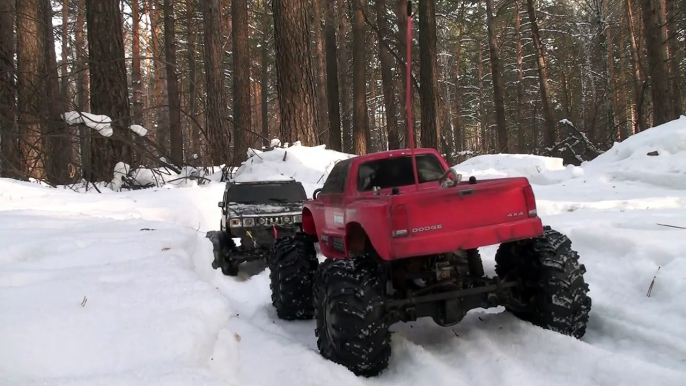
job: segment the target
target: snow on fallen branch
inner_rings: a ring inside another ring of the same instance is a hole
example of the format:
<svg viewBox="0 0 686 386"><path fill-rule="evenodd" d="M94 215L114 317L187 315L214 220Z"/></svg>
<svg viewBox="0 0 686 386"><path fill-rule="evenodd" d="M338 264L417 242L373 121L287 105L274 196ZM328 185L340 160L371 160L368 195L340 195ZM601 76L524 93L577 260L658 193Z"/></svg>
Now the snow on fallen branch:
<svg viewBox="0 0 686 386"><path fill-rule="evenodd" d="M62 118L67 124L72 125L83 124L95 130L104 137L111 137L113 133L113 129L111 125L112 119L105 115L99 115L83 112L71 111L62 114ZM148 130L139 125L132 125L128 128L138 135L142 137L147 134Z"/></svg>

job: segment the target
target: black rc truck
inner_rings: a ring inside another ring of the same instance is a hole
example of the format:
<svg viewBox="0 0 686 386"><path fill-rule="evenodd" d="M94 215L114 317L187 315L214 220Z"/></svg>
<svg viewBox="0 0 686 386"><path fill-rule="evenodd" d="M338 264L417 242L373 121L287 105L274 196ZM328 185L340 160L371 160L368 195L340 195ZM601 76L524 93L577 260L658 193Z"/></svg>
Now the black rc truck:
<svg viewBox="0 0 686 386"><path fill-rule="evenodd" d="M220 268L225 275L237 276L240 263L258 260L263 260L269 264L276 238L291 237L301 230L303 204L308 198L301 183L293 180L284 181L236 182L227 182L222 201L217 204L222 210L219 231L209 231L207 236L213 244L214 258L212 265L214 269ZM240 243L237 247L234 239L240 239Z"/></svg>

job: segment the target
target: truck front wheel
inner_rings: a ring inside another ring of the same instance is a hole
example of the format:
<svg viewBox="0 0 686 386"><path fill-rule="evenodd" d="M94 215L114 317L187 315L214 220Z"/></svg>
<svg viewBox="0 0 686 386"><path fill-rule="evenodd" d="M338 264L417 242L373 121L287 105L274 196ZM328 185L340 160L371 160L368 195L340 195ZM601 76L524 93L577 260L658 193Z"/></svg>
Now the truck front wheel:
<svg viewBox="0 0 686 386"><path fill-rule="evenodd" d="M496 254L496 272L501 279L518 279L522 281L523 289L513 289L513 297L511 303L506 308L519 318L544 328L577 338L581 338L585 334L591 306L591 298L586 294L589 290L583 276L586 271L585 266L579 263L579 256L572 248L570 239L549 227L545 227L543 236L537 238L502 244Z"/></svg>
<svg viewBox="0 0 686 386"><path fill-rule="evenodd" d="M376 263L370 258L365 256L341 260L327 260L320 265L315 281L315 302L316 334L318 347L322 356L327 359L344 366L358 376L376 376L387 367L391 352L389 327L385 319L384 298L384 284Z"/></svg>
<svg viewBox="0 0 686 386"><path fill-rule="evenodd" d="M318 262L314 245L305 235L299 234L293 237L278 239L275 244L273 257L269 262L272 297L272 303L275 308L279 318L285 320L301 320L312 319L314 312L312 286Z"/></svg>

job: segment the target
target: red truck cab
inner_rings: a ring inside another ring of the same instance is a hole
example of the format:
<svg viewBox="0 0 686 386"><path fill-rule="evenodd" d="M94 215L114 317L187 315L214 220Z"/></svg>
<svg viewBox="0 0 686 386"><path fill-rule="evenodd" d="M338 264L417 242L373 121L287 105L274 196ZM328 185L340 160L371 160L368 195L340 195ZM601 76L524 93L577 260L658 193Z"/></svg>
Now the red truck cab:
<svg viewBox="0 0 686 386"><path fill-rule="evenodd" d="M331 171L322 189L315 191L314 198L306 203L303 210L303 231L312 236L316 235L321 251L326 257L335 259L346 258L363 253L368 248L373 248L380 258L386 261L452 252L536 237L543 235L543 225L537 214L535 198L527 178L502 178L477 181L473 178L462 182L435 149L420 148L415 150L418 184L415 184L411 154L409 150L396 150L355 157L338 162ZM457 183L447 187L441 184L447 176L458 179Z"/></svg>

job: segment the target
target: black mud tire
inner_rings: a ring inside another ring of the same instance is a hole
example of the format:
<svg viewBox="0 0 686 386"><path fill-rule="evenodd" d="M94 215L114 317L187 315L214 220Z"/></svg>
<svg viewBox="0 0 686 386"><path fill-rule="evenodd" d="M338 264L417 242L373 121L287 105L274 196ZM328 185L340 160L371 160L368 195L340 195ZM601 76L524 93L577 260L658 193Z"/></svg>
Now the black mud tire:
<svg viewBox="0 0 686 386"><path fill-rule="evenodd" d="M579 339L585 335L592 299L586 294L589 290L583 276L586 271L585 265L579 263L579 254L572 249L571 240L566 236L546 226L544 230L544 235L538 238L519 241L501 245L496 254L496 272L500 278L512 279L521 278L525 288L521 290L513 290L514 301L506 308L516 316L537 326Z"/></svg>
<svg viewBox="0 0 686 386"><path fill-rule="evenodd" d="M370 377L378 375L387 367L391 352L391 339L385 313L384 281L377 265L371 257L357 257L343 260L327 260L320 265L315 282L315 309L317 346L322 356L330 361L344 366L356 375Z"/></svg>
<svg viewBox="0 0 686 386"><path fill-rule="evenodd" d="M222 274L229 276L238 276L239 268L240 263L231 259L231 254L235 248L235 244L232 238L226 232L220 231L211 231L207 233L206 237L212 241L214 258L212 265L213 269L221 268Z"/></svg>
<svg viewBox="0 0 686 386"><path fill-rule="evenodd" d="M292 237L278 239L275 243L273 256L269 262L272 297L272 303L275 308L279 318L285 320L308 320L314 318L313 288L312 290L315 273L319 264L313 242L305 235L299 234Z"/></svg>

